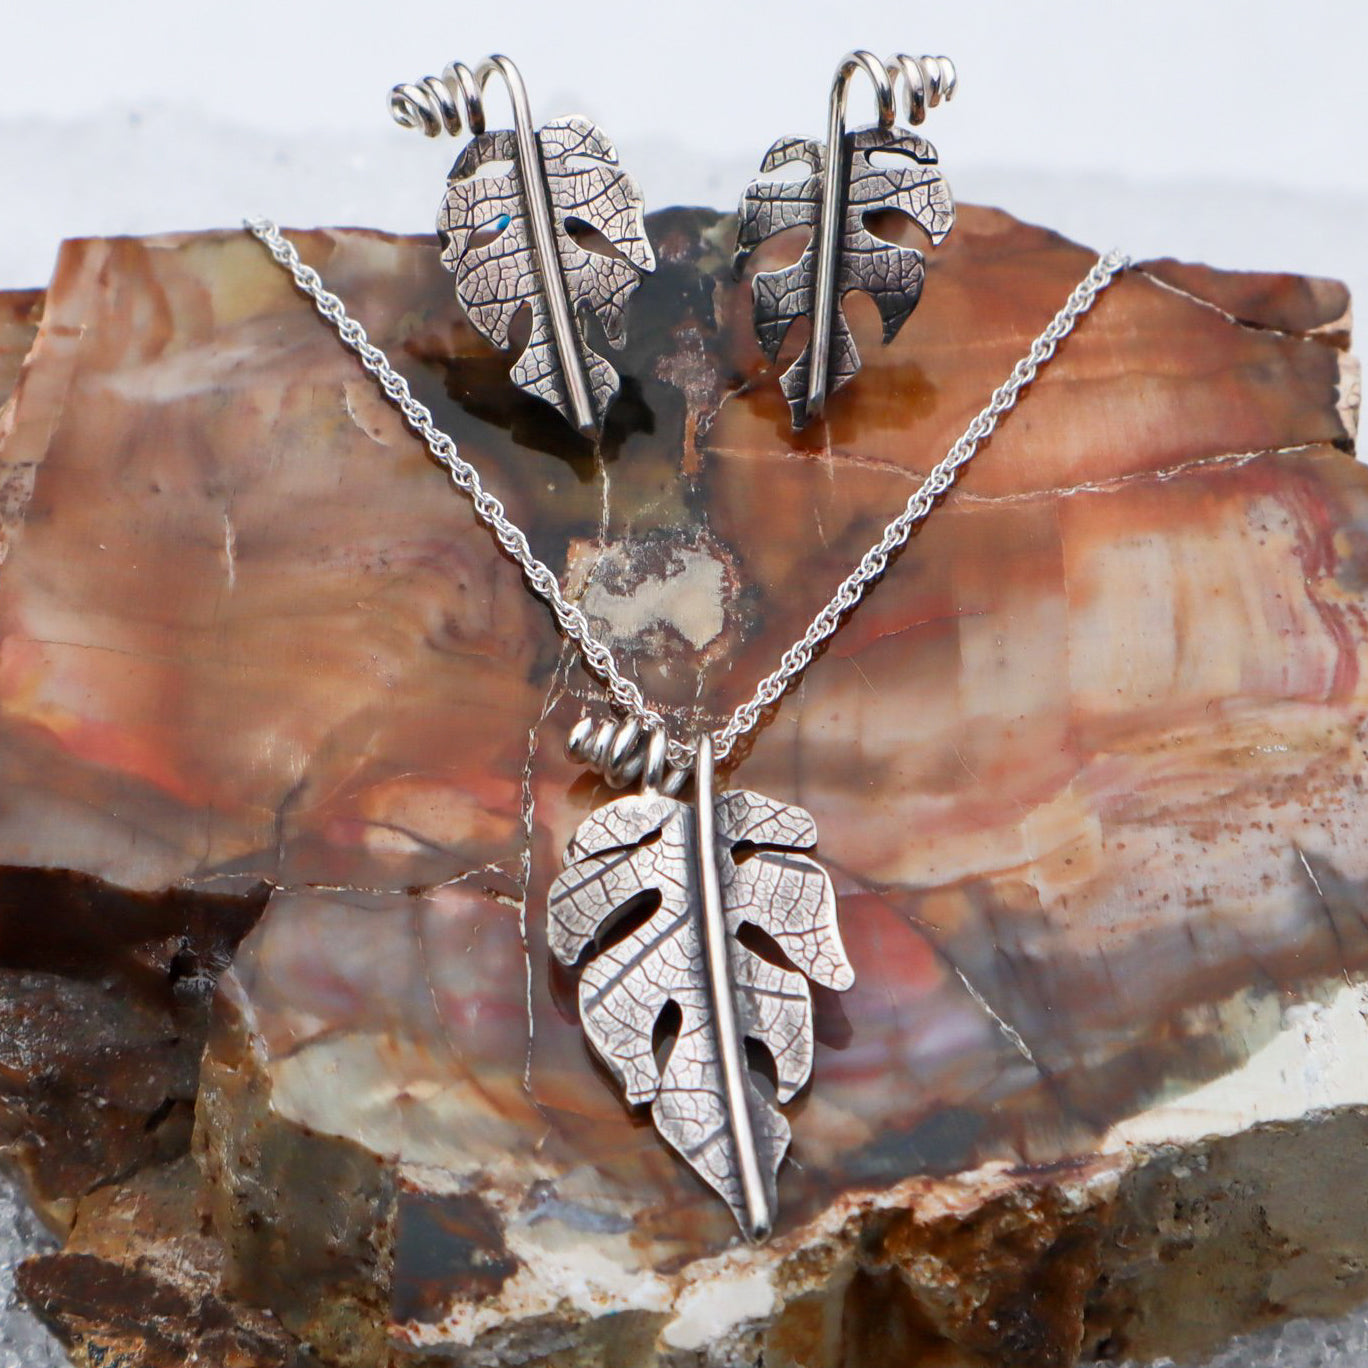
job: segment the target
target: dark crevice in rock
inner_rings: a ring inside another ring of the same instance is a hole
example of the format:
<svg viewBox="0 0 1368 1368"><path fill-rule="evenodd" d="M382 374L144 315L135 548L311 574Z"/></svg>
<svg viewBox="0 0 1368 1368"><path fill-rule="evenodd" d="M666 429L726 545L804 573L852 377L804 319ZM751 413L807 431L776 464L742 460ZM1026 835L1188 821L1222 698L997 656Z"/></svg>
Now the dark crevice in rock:
<svg viewBox="0 0 1368 1368"><path fill-rule="evenodd" d="M499 1216L475 1194L439 1195L419 1192L399 1194L390 1314L395 1321L440 1321L455 1301L495 1297L520 1266L507 1249Z"/></svg>
<svg viewBox="0 0 1368 1368"><path fill-rule="evenodd" d="M4 867L0 874L0 1150L18 1165L40 1206L71 1199L147 1163L163 1163L188 1149L210 1002L219 975L264 909L268 892L264 885L239 896L175 889L153 894L130 892L87 875L67 871Z"/></svg>

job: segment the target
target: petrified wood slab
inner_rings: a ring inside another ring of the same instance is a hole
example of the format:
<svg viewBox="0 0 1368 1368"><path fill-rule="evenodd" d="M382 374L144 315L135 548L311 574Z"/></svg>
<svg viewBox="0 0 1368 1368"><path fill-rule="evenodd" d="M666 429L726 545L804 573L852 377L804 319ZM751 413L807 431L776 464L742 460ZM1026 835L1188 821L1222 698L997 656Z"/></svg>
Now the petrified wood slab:
<svg viewBox="0 0 1368 1368"><path fill-rule="evenodd" d="M85 1352L180 1363L197 1331L242 1306L240 1361L285 1364L304 1341L327 1363L900 1365L1067 1365L1080 1357L1194 1353L1260 1317L1332 1309L1368 1295L1365 829L1368 476L1352 458L1357 392L1339 286L1154 263L1118 282L741 762L744 783L811 809L838 889L856 988L819 998L815 1088L796 1105L778 1236L762 1249L738 1245L730 1216L622 1106L584 1049L570 979L546 953L543 901L568 835L601 795L560 751L589 687L542 612L364 375L253 241L230 234L68 244L0 432L12 499L0 589L0 720L6 1138L47 1211L75 1223L69 1247L30 1270L29 1291ZM1089 267L1089 252L995 212L969 209L937 253L915 323L886 351L864 329L862 376L799 438L750 337L748 290L727 272L734 221L685 210L651 220L661 267L637 296L620 400L598 452L506 382L506 364L463 325L430 243L357 232L303 234L300 246L394 358L659 698L682 719L717 721L748 693ZM219 982L195 1104L194 1168L181 1154L208 985ZM167 1311L138 1350L134 1284ZM113 1054L81 1050L103 1021Z"/></svg>

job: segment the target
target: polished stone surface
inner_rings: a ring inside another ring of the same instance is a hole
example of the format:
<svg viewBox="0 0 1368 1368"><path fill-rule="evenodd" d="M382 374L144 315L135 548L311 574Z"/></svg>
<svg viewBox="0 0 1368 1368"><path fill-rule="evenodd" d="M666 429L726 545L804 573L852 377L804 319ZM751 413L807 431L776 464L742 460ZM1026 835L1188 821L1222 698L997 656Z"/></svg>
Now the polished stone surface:
<svg viewBox="0 0 1368 1368"><path fill-rule="evenodd" d="M1217 1264L1242 1242L1281 1290L1235 1287L1177 1331L1156 1310L1195 1291L1212 1266L1165 1244L1155 1218L1167 1170L1146 1146L1246 1137L1239 1164L1215 1143L1207 1164L1250 1192L1289 1181L1277 1135L1323 1108L1368 1104L1359 986L1368 955L1362 914L1368 477L1352 459L1355 389L1343 291L1326 283L1154 263L1118 282L733 771L734 780L813 811L858 981L848 995L819 994L815 1086L791 1109L795 1159L780 1175L780 1237L763 1251L736 1247L730 1216L622 1105L583 1047L572 981L546 952L543 903L566 839L601 795L560 753L588 686L539 608L365 377L256 245L239 235L71 243L46 301L37 348L0 426L0 459L17 483L0 592L0 861L44 880L82 876L140 964L174 889L213 977L246 932L217 1000L197 1104L197 1153L226 1293L267 1306L338 1362L451 1349L541 1363L557 1344L588 1362L694 1362L705 1343L763 1344L767 1363L826 1364L842 1336L870 1367L939 1343L948 1362L1065 1363L1082 1348L1141 1354L1217 1342L1241 1318L1307 1305L1326 1229L1353 1263L1355 1203L1296 1224L1351 1140L1323 1129L1298 1141L1306 1185L1262 1236L1237 1222ZM640 289L604 448L597 452L505 382L505 363L464 326L429 245L362 232L302 234L300 247L399 363L520 523L680 722L716 721L746 695L1020 355L1092 261L1090 253L994 211L967 209L930 269L915 322L886 350L856 301L864 371L800 437L750 335L749 290L729 279L731 221L681 210L651 220L661 269ZM67 1112L29 1106L18 1153L63 1213L89 1180L39 1123ZM142 1098L127 1098L105 1142L152 1164ZM32 892L6 904L14 972L33 973ZM83 965L55 964L43 993L89 985ZM163 1031L173 1005L152 998L148 1031ZM1368 1295L1362 1274L1343 1273L1338 1296ZM1124 1213L1157 1235L1126 1243Z"/></svg>

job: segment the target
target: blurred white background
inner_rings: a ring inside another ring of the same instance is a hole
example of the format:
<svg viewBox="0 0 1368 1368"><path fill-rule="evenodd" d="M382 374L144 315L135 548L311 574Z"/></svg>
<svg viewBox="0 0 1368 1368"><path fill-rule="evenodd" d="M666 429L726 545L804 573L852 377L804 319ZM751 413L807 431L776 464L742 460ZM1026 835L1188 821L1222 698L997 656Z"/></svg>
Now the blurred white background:
<svg viewBox="0 0 1368 1368"><path fill-rule="evenodd" d="M621 0L382 4L371 0L235 0L224 3L5 0L0 34L0 287L44 282L60 236L235 224L245 212L264 212L295 225L353 223L428 232L455 144L404 133L389 122L384 101L389 85L502 49L521 64L538 118L586 112L609 132L653 207L692 202L731 208L763 149L780 133L822 133L830 69L848 47L951 54L963 78L957 101L934 112L926 127L959 200L997 203L1098 247L1337 275L1368 291L1368 89L1363 78L1368 6L1358 0L1161 0L960 0L912 7L881 0L747 4L740 0ZM871 108L862 91L851 112L862 123Z"/></svg>

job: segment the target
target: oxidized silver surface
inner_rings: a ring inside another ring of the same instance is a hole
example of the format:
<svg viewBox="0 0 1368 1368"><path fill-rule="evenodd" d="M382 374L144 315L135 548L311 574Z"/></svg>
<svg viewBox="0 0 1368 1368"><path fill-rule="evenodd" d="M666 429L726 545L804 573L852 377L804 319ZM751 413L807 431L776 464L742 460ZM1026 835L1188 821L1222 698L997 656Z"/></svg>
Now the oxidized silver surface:
<svg viewBox="0 0 1368 1368"><path fill-rule="evenodd" d="M927 106L954 92L953 67L944 59L894 57L886 68L866 52L848 55L839 68L833 88L827 142L789 136L775 141L761 162L762 178L793 162L807 164L812 174L793 181L752 180L740 200L737 269L761 242L792 227L810 227L811 237L799 260L782 269L759 273L753 282L755 327L761 348L774 361L792 324L801 316L811 318L812 337L780 380L797 430L821 413L827 395L850 381L861 364L842 306L843 295L856 289L872 296L882 317L884 343L893 339L916 307L925 277L922 252L885 241L866 227L867 215L890 209L909 216L938 245L954 225L954 205L948 186L939 172L935 148L921 136L893 128L895 81L906 84L909 117L919 122ZM879 100L880 124L846 133L844 115L849 76L859 68L871 75ZM948 73L941 88L942 62Z"/></svg>
<svg viewBox="0 0 1368 1368"><path fill-rule="evenodd" d="M816 826L807 811L742 790L714 794L710 737L699 737L693 805L653 790L614 800L582 823L565 854L565 867L549 895L549 943L558 960L571 967L595 944L602 946L579 980L580 1015L587 1038L635 1105L650 1105L656 1130L727 1203L748 1237L762 1239L772 1227L777 1171L789 1143L790 1127L747 1064L746 1039L762 1044L774 1061L778 1103L790 1101L809 1079L813 1054L812 1004L807 979L843 991L855 981L838 932L834 891L826 871L798 851L816 844ZM798 972L764 958L737 938L746 923L767 934ZM657 1025L671 1002L680 1013L677 1034L662 1063L654 1050ZM614 926L648 899L659 901L644 923L614 941Z"/></svg>
<svg viewBox="0 0 1368 1368"><path fill-rule="evenodd" d="M507 346L512 321L525 306L531 309L531 338L510 373L520 388L554 405L581 431L597 431L620 383L615 369L583 340L582 312L595 313L610 344L620 347L625 340L625 307L644 275L654 268L654 255L644 232L642 196L634 180L618 167L616 151L600 130L584 118L571 117L554 121L535 134L539 153L528 176L515 131L501 130L477 135L463 150L454 166L438 224L444 243L442 262L456 274L458 296L474 326L496 346ZM548 198L554 234L550 262L537 248L529 199ZM567 219L581 220L599 231L621 255L611 256L585 249L567 232ZM568 334L562 337L556 323L558 293L567 302ZM502 176L481 175L483 167L495 162L512 163ZM587 388L587 410L576 404L576 378Z"/></svg>

